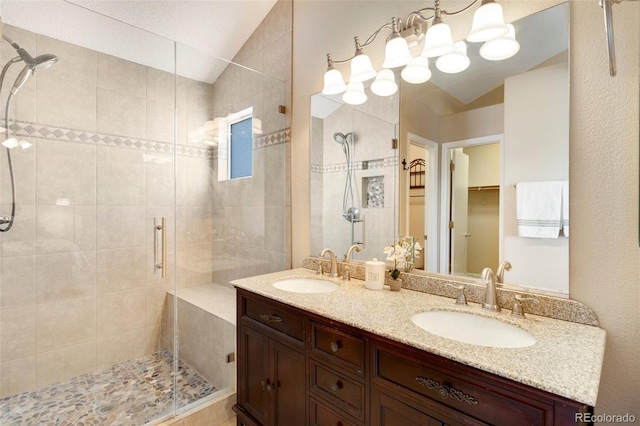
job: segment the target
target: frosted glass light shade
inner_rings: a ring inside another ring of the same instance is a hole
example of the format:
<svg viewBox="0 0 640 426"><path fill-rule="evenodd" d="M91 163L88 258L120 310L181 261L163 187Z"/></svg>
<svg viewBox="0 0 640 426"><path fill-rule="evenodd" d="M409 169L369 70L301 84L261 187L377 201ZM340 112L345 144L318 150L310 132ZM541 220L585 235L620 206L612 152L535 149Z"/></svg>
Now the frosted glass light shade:
<svg viewBox="0 0 640 426"><path fill-rule="evenodd" d="M480 55L485 59L495 61L507 59L515 55L520 50L520 46L515 37L515 27L511 24L507 24L508 29L508 33L504 36L497 39L486 41L481 47L479 51Z"/></svg>
<svg viewBox="0 0 640 426"><path fill-rule="evenodd" d="M31 147L32 145L31 143L25 140L20 140L19 143L20 147L24 150L25 150Z"/></svg>
<svg viewBox="0 0 640 426"><path fill-rule="evenodd" d="M322 93L326 95L333 95L341 93L345 91L347 86L340 71L336 69L329 69L324 75L324 85Z"/></svg>
<svg viewBox="0 0 640 426"><path fill-rule="evenodd" d="M392 70L388 69L382 69L378 74L375 80L371 85L371 91L375 94L379 96L388 96L392 95L396 93L398 89L398 85L395 81L395 76Z"/></svg>
<svg viewBox="0 0 640 426"><path fill-rule="evenodd" d="M345 103L352 105L359 105L367 101L367 96L364 92L364 87L362 82L358 81L350 81L347 86L346 92L343 94L342 98Z"/></svg>
<svg viewBox="0 0 640 426"><path fill-rule="evenodd" d="M377 73L373 67L370 58L365 54L357 54L351 61L351 71L350 82L355 81L362 82L376 77Z"/></svg>
<svg viewBox="0 0 640 426"><path fill-rule="evenodd" d="M421 55L427 57L427 58L436 57L455 51L455 46L452 39L451 28L446 24L441 22L429 27L425 36L425 44Z"/></svg>
<svg viewBox="0 0 640 426"><path fill-rule="evenodd" d="M385 50L385 59L382 65L383 68L396 68L408 64L413 58L409 51L408 45L405 39L398 35L394 38L392 38L386 43Z"/></svg>
<svg viewBox="0 0 640 426"><path fill-rule="evenodd" d="M13 138L9 138L2 142L2 145L9 149L12 149L18 146L19 144L18 140L17 139L12 137Z"/></svg>
<svg viewBox="0 0 640 426"><path fill-rule="evenodd" d="M413 84L419 84L423 83L427 81L431 78L432 74L429 68L428 58L422 56L418 56L411 61L401 72L401 77L407 82Z"/></svg>
<svg viewBox="0 0 640 426"><path fill-rule="evenodd" d="M483 42L504 36L508 30L504 22L503 11L501 6L493 1L482 4L476 11L473 18L472 28L466 39L470 42Z"/></svg>
<svg viewBox="0 0 640 426"><path fill-rule="evenodd" d="M467 55L466 43L463 41L455 42L456 51L439 57L436 62L436 67L441 71L445 73L458 73L467 69L470 64L470 60Z"/></svg>

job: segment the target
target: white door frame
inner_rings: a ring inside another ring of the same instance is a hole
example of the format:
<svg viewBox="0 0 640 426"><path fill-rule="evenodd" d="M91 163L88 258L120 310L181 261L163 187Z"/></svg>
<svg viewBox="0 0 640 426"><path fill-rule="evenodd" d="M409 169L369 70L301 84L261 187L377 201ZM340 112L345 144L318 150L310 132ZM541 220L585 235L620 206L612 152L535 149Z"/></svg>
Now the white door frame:
<svg viewBox="0 0 640 426"><path fill-rule="evenodd" d="M449 224L448 211L450 199L448 189L450 184L449 173L449 165L450 151L457 148L489 144L499 142L500 144L500 192L499 209L500 213L499 222L499 259L503 259L503 238L504 234L503 230L504 222L503 218L504 186L504 133L479 137L449 142L442 144L441 161L441 181L440 188L441 197L440 208L440 273L447 273L448 269L448 256L445 256L449 249L449 241L447 237ZM486 265L493 268L498 266Z"/></svg>
<svg viewBox="0 0 640 426"><path fill-rule="evenodd" d="M428 255L423 257L424 261L424 271L438 272L438 248L439 244L438 225L438 201L440 185L438 185L438 158L439 144L433 141L409 132L408 131L407 136L408 143L416 142L424 146L428 154L428 161L426 162L425 187L425 233L428 237L425 246L425 253ZM409 198L407 198L406 218L405 222L409 227ZM409 180L407 180L406 194L410 194L409 187ZM423 242L422 236L418 236Z"/></svg>

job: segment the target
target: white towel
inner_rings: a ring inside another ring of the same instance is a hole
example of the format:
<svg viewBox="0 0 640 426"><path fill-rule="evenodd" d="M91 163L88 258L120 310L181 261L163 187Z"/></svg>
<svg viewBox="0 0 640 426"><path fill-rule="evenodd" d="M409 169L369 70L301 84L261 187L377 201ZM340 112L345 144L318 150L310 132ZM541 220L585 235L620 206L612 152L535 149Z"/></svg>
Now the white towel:
<svg viewBox="0 0 640 426"><path fill-rule="evenodd" d="M543 238L558 238L563 222L562 210L563 200L562 181L547 181L543 182L526 182L518 183L516 187L517 207L517 219L518 233L520 237Z"/></svg>
<svg viewBox="0 0 640 426"><path fill-rule="evenodd" d="M562 181L562 216L563 234L565 237L569 237L569 181Z"/></svg>

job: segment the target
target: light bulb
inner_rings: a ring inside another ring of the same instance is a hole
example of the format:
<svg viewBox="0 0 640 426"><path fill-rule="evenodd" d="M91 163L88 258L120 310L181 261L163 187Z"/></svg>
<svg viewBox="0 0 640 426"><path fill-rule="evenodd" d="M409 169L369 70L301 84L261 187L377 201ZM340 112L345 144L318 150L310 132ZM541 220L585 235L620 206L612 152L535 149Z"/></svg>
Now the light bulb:
<svg viewBox="0 0 640 426"><path fill-rule="evenodd" d="M464 41L455 42L456 51L439 57L436 62L436 67L441 71L445 73L458 73L467 69L471 63L466 53L466 45Z"/></svg>
<svg viewBox="0 0 640 426"><path fill-rule="evenodd" d="M480 55L485 59L495 61L507 59L515 55L520 50L520 46L515 37L515 27L511 24L507 24L508 29L508 33L504 36L497 39L486 41L481 47L479 51Z"/></svg>
<svg viewBox="0 0 640 426"><path fill-rule="evenodd" d="M385 51L385 59L382 65L383 68L396 68L405 65L410 62L413 58L409 51L408 45L405 39L400 36L396 33L396 37L391 38L386 44Z"/></svg>
<svg viewBox="0 0 640 426"><path fill-rule="evenodd" d="M350 81L347 86L346 92L343 94L342 98L345 103L352 105L358 105L362 104L367 101L367 96L364 92L364 87L362 82L358 81Z"/></svg>
<svg viewBox="0 0 640 426"><path fill-rule="evenodd" d="M360 53L355 56L351 61L351 72L350 81L358 81L362 82L373 78L378 74L373 67L370 58L366 54Z"/></svg>
<svg viewBox="0 0 640 426"><path fill-rule="evenodd" d="M411 61L401 72L401 77L407 82L413 84L419 84L423 83L427 81L431 78L432 74L429 68L429 63L427 58L423 56L418 56Z"/></svg>
<svg viewBox="0 0 640 426"><path fill-rule="evenodd" d="M378 74L375 80L371 85L371 91L375 94L379 96L388 96L392 95L396 93L398 89L398 85L395 81L395 76L392 70L388 69L382 69Z"/></svg>
<svg viewBox="0 0 640 426"><path fill-rule="evenodd" d="M470 42L483 42L504 36L508 30L504 22L503 11L501 6L493 0L483 0L482 5L475 11L473 19L472 28L466 39Z"/></svg>
<svg viewBox="0 0 640 426"><path fill-rule="evenodd" d="M324 77L324 85L322 93L326 95L333 95L341 93L345 91L347 86L340 71L336 69L332 68L325 72Z"/></svg>
<svg viewBox="0 0 640 426"><path fill-rule="evenodd" d="M449 53L454 52L456 48L453 42L452 37L451 30L449 26L441 21L437 22L434 19L434 24L428 29L425 38L425 44L421 55L429 58L436 57Z"/></svg>

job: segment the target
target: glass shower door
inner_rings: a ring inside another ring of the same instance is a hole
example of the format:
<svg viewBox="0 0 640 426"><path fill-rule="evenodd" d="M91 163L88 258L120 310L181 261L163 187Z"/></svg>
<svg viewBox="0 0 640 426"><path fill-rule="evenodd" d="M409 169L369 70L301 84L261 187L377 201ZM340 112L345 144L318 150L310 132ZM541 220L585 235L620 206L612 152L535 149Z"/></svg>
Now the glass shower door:
<svg viewBox="0 0 640 426"><path fill-rule="evenodd" d="M0 216L11 216L13 196L8 160L10 155L15 182L15 216L11 228L0 235L1 277L0 318L0 424L52 424L59 418L71 424L90 422L137 425L174 415L175 375L173 348L174 337L165 332L168 326L164 321L167 293L175 290L175 63L173 42L66 2L4 2L0 64L5 67L1 100L3 115L8 103L8 132L1 137L4 147L0 148ZM155 217L166 217L166 279L154 271ZM57 61L32 73L21 49L37 60L44 55L55 55Z"/></svg>

